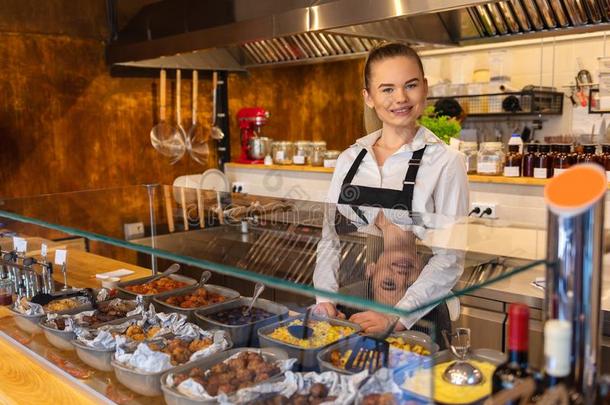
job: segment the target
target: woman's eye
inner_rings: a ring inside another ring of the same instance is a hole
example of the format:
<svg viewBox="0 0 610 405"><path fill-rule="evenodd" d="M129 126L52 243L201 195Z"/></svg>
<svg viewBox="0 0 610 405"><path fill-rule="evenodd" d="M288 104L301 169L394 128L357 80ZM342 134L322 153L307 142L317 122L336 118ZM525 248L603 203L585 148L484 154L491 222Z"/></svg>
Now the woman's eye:
<svg viewBox="0 0 610 405"><path fill-rule="evenodd" d="M409 84L408 84L405 86L408 90L413 89L417 87L417 84L413 83Z"/></svg>
<svg viewBox="0 0 610 405"><path fill-rule="evenodd" d="M383 91L381 92L383 92L387 94L388 94L392 93L393 89L391 88L385 88L381 90Z"/></svg>

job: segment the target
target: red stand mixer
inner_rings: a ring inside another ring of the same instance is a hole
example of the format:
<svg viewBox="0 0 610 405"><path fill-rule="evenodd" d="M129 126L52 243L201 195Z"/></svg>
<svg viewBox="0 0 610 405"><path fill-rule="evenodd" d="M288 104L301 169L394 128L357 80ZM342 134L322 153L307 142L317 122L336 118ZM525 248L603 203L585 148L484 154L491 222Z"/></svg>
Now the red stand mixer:
<svg viewBox="0 0 610 405"><path fill-rule="evenodd" d="M241 153L238 163L258 164L262 164L264 160L265 155L271 153L269 143L269 138L259 136L261 129L267 122L270 115L268 111L260 107L247 107L239 110L237 114L240 129L241 141Z"/></svg>

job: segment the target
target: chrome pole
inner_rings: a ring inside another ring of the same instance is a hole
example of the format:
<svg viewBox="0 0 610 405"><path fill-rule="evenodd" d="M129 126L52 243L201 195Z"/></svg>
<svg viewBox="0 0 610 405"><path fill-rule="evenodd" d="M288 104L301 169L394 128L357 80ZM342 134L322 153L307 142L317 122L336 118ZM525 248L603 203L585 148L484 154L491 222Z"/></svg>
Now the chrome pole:
<svg viewBox="0 0 610 405"><path fill-rule="evenodd" d="M575 386L583 395L586 403L592 403L595 395L595 382L599 371L600 361L601 325L601 300L604 210L604 195L583 211L575 215L566 215L549 210L548 221L546 282L545 297L545 318L567 320L573 324L572 361L573 378Z"/></svg>

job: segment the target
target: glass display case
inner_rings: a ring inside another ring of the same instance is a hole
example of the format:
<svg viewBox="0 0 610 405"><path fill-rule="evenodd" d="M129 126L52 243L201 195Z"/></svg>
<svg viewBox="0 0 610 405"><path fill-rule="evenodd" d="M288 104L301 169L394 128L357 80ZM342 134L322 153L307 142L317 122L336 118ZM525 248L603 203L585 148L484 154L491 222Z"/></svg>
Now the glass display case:
<svg viewBox="0 0 610 405"><path fill-rule="evenodd" d="M142 291L132 289L134 279L158 275L173 263L181 264L179 275L188 280L173 292L144 298L143 310L176 314L204 330L223 330L231 343L218 352L176 361L171 351L164 352L170 335L161 345L152 337L148 347L170 356L173 361L160 371L134 372L139 365L118 364L119 353L102 368L96 368L78 344L68 341L77 351L59 349L45 333L18 325L24 317L14 311L4 311L0 337L22 346L55 364L93 392L118 403L195 403L217 398L219 383L210 385L209 376L199 376L193 366L206 369L249 346L264 351L259 354L296 371L333 371L327 379L349 374L346 391L333 394L354 401L382 401L372 394L393 391L397 403L404 400L451 402L451 395L465 396L475 401L489 395L492 370L505 359L508 304L525 303L530 309L530 361L541 366L542 321L545 231L495 221L323 203L157 185L148 185L1 200L0 211L2 226L3 280L12 278L11 268L20 268L20 277L13 287L27 303L42 289L31 286L26 274L42 277L43 263L55 261L57 250L67 250L64 268L54 266L55 291L62 289L64 269L70 286L102 288L102 280L122 298L133 298ZM440 374L463 355L479 368L484 381L473 388L452 385ZM223 386L232 401L253 401L260 392L245 386L277 383L277 394L288 384L266 374L267 379L254 374L237 386ZM99 280L95 274L127 268L121 279ZM265 287L252 312L245 309L259 283ZM30 241L25 251L14 254L13 235ZM212 275L205 283L190 287L207 271ZM224 296L221 302L207 300L214 292ZM198 288L206 289L206 298L196 297ZM125 346L140 351L128 338ZM305 378L299 372L290 378ZM297 327L305 322L310 328Z"/></svg>

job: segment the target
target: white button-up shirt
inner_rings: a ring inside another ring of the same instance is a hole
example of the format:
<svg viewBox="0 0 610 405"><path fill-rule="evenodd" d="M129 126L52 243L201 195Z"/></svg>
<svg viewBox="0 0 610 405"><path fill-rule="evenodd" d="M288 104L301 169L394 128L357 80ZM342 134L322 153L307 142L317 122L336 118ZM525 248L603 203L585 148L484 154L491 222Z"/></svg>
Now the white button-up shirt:
<svg viewBox="0 0 610 405"><path fill-rule="evenodd" d="M440 223L447 224L447 220L467 215L469 205L467 172L463 155L448 146L425 127L420 127L411 143L404 145L386 159L383 166L379 167L372 147L381 135L381 129L359 139L339 156L328 193L327 203L336 204L341 193L343 181L354 161L364 147L367 151L352 181L352 185L401 190L413 151L426 147L417 175L413 191L412 212L422 213L427 226L434 228ZM416 308L448 295L463 272L463 254L433 246L433 255L423 268L420 275L395 306L407 310ZM380 208L363 206L359 207L366 218L366 222L359 218L348 205L330 205L327 213L322 239L318 245L316 266L313 281L316 288L338 292L338 271L340 263L340 242L334 228L334 208L351 221L362 233L381 234L374 224ZM390 221L404 229L414 232L423 240L422 228L414 225L408 214L403 210L383 209L384 214ZM432 308L400 319L406 328L410 328ZM318 302L329 301L319 297Z"/></svg>

